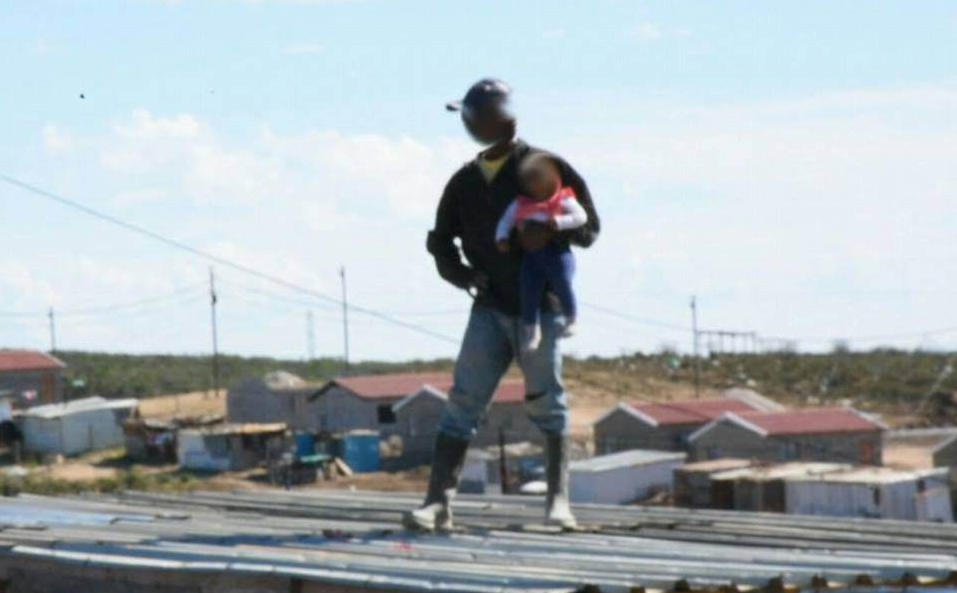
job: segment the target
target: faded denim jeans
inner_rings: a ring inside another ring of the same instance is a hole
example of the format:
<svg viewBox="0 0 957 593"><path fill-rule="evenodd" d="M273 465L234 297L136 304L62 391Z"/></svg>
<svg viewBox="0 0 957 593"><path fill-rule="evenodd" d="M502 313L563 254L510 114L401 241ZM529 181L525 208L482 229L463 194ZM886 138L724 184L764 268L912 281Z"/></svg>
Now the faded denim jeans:
<svg viewBox="0 0 957 593"><path fill-rule="evenodd" d="M474 436L492 401L493 395L502 377L519 351L521 326L520 318L509 316L487 307L475 305L472 309L454 371L454 382L439 427L441 432L461 440L469 440ZM524 375L526 394L524 407L531 421L546 434L562 435L567 432L569 421L567 398L562 381L562 361L558 340L564 321L560 314L544 311L541 316L542 339L537 351L516 356Z"/></svg>

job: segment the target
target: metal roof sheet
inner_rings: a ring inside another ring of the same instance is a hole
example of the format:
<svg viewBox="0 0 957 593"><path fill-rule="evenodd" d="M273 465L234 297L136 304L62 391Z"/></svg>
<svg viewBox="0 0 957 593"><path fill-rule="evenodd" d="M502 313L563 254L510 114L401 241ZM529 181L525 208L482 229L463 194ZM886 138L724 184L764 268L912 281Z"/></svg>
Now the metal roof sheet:
<svg viewBox="0 0 957 593"><path fill-rule="evenodd" d="M65 368L65 364L57 358L49 354L39 351L12 349L0 349L0 373L5 372L30 371L33 370L53 370Z"/></svg>
<svg viewBox="0 0 957 593"><path fill-rule="evenodd" d="M27 496L1 499L9 517L27 509L49 520L38 528L23 529L0 523L0 565L20 567L41 559L49 572L60 566L67 575L86 567L112 567L106 575L122 575L124 570L150 568L154 579L166 574L229 575L234 578L262 574L290 577L322 584L389 590L507 593L572 592L590 584L602 591L624 593L637 586L671 590L679 580L694 589L715 589L732 584L762 587L779 578L784 586L810 587L816 575L845 586L863 575L879 584L893 582L907 574L930 579L946 579L957 567L957 525L635 506L574 505L583 530L559 535L521 527L542 520L542 498L505 496L460 496L455 507L458 530L448 534L415 534L397 529L400 513L419 504L420 493L296 490L192 494L130 493L62 498ZM89 521L89 516L107 516L111 522Z"/></svg>
<svg viewBox="0 0 957 593"><path fill-rule="evenodd" d="M842 407L816 407L775 412L739 412L733 413L749 424L756 426L766 435L818 434L852 432L870 432L883 430L885 427L854 409Z"/></svg>
<svg viewBox="0 0 957 593"><path fill-rule="evenodd" d="M139 402L135 398L117 399L107 399L97 396L73 400L62 403L55 403L36 406L19 412L20 416L50 419L78 413L102 410L108 410L130 408L135 408Z"/></svg>
<svg viewBox="0 0 957 593"><path fill-rule="evenodd" d="M630 408L652 419L659 425L695 424L704 424L718 417L727 412L745 412L758 410L753 405L738 398L714 398L659 402L633 402Z"/></svg>
<svg viewBox="0 0 957 593"><path fill-rule="evenodd" d="M683 452L676 452L634 449L606 455L598 456L571 462L569 466L572 471L581 472L601 472L626 467L632 467L670 461L681 462L685 460L687 454Z"/></svg>
<svg viewBox="0 0 957 593"><path fill-rule="evenodd" d="M285 431L287 427L286 423L279 422L275 423L246 423L242 424L232 423L184 429L179 432L184 434L189 433L194 433L208 435L217 434L221 435L232 434L252 434L281 432Z"/></svg>

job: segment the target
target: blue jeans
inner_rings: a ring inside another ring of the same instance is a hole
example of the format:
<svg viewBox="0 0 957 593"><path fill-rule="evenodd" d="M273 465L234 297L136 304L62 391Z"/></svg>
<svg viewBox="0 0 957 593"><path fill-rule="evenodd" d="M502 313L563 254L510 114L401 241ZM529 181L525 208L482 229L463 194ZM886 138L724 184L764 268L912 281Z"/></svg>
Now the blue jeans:
<svg viewBox="0 0 957 593"><path fill-rule="evenodd" d="M469 440L474 436L492 401L493 395L500 381L518 352L521 329L521 320L480 305L474 305L454 369L454 379L439 427L441 432L461 440ZM569 421L567 398L562 381L562 360L557 338L565 323L560 314L546 312L542 314L542 337L540 345L534 352L518 355L518 363L524 374L526 395L524 408L532 422L546 434L563 435L567 432Z"/></svg>
<svg viewBox="0 0 957 593"><path fill-rule="evenodd" d="M577 305L572 283L575 267L575 260L569 246L553 242L540 249L526 252L523 256L520 273L521 318L524 325L534 325L538 323L540 306L547 286L558 299L564 314L570 319L577 318Z"/></svg>

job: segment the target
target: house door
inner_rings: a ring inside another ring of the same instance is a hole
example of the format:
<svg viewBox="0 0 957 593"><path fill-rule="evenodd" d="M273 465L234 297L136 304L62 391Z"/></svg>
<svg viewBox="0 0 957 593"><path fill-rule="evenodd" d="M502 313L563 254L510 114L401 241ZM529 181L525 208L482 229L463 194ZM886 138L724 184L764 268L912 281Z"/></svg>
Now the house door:
<svg viewBox="0 0 957 593"><path fill-rule="evenodd" d="M783 480L774 480L764 484L763 499L763 505L760 510L772 512L784 512L785 508L785 489Z"/></svg>
<svg viewBox="0 0 957 593"><path fill-rule="evenodd" d="M44 403L55 403L55 383L53 375L49 373L46 373L41 376L40 387L40 401Z"/></svg>
<svg viewBox="0 0 957 593"><path fill-rule="evenodd" d="M717 509L734 509L734 482L730 480L711 481L711 507Z"/></svg>

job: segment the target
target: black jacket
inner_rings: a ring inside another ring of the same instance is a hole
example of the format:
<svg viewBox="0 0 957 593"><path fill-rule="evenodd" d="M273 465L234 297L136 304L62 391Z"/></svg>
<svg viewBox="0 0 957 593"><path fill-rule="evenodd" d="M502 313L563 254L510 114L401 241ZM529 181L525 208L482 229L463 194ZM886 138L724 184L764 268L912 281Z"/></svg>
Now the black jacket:
<svg viewBox="0 0 957 593"><path fill-rule="evenodd" d="M497 251L494 238L496 226L505 209L520 192L517 173L518 163L532 152L544 152L519 140L509 158L492 181L488 183L475 161L469 162L454 174L446 186L438 206L435 227L428 235L427 249L434 256L439 274L447 281L460 288L468 289L477 273L484 273L488 279L488 289L476 295L476 302L493 307L509 315L518 315L520 311L519 290L519 270L522 254L516 245L505 255ZM559 165L563 182L574 190L579 201L588 214L588 222L584 227L560 233L558 240L582 247L591 246L600 231L600 223L588 189L582 177L564 160L550 153ZM454 242L460 240L462 249ZM463 253L468 264L462 262Z"/></svg>

